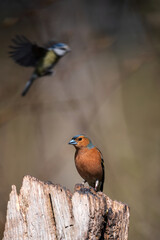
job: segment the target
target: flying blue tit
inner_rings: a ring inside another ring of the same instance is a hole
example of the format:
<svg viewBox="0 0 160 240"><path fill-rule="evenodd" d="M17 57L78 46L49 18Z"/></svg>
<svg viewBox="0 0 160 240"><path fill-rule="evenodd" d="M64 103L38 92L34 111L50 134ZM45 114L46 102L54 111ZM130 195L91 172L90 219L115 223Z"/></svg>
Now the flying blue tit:
<svg viewBox="0 0 160 240"><path fill-rule="evenodd" d="M62 57L68 52L70 51L70 50L69 46L63 43L57 43L52 41L47 44L47 45L42 47L37 45L36 43L33 43L25 37L23 36L16 36L16 37L12 39L12 41L15 45L8 46L12 49L9 53L11 58L17 63L22 66L29 67L34 67L34 71L29 81L27 82L25 87L22 93L22 96L25 96L28 91L35 80L36 79L40 77L48 75L52 75L53 71L53 68L55 65L60 59Z"/></svg>

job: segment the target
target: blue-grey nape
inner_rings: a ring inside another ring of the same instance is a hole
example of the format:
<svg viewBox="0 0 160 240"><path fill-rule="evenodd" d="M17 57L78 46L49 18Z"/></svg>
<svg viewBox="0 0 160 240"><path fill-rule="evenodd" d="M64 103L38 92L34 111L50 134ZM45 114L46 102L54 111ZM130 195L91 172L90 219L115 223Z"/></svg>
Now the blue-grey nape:
<svg viewBox="0 0 160 240"><path fill-rule="evenodd" d="M51 47L62 47L67 45L63 43L56 43Z"/></svg>
<svg viewBox="0 0 160 240"><path fill-rule="evenodd" d="M86 136L83 134L78 134L80 135L76 135L71 139L76 139L81 136L85 136L84 137Z"/></svg>
<svg viewBox="0 0 160 240"><path fill-rule="evenodd" d="M89 149L91 149L95 147L92 143L90 139L88 140L90 141L87 147Z"/></svg>
<svg viewBox="0 0 160 240"><path fill-rule="evenodd" d="M50 48L51 49L59 48L62 49L63 48L69 51L70 51L70 49L67 44L61 43L57 43L53 44Z"/></svg>

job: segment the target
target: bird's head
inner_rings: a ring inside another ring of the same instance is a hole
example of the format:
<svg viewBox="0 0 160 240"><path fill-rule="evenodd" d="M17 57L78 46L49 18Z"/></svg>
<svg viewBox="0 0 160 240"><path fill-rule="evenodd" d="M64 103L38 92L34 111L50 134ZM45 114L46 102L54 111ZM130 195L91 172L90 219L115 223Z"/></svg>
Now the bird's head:
<svg viewBox="0 0 160 240"><path fill-rule="evenodd" d="M72 138L69 143L70 144L74 146L76 148L83 148L87 147L89 149L94 148L94 146L89 138L82 134L78 135L77 135Z"/></svg>
<svg viewBox="0 0 160 240"><path fill-rule="evenodd" d="M64 56L67 52L71 51L71 50L68 45L67 45L63 43L56 43L50 47L49 50L53 50L56 54L56 55L60 57Z"/></svg>

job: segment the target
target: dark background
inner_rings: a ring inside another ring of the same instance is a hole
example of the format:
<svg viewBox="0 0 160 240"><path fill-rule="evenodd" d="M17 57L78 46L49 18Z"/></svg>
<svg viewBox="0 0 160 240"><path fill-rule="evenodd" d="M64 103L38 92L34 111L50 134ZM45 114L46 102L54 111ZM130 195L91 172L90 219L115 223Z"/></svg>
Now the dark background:
<svg viewBox="0 0 160 240"><path fill-rule="evenodd" d="M47 0L12 0L0 1L0 30L1 34L0 43L1 48L0 61L0 175L1 182L0 187L0 223L1 237L3 233L7 204L12 183L17 186L18 192L22 182L23 176L28 174L45 181L50 180L55 183L62 184L73 191L74 185L82 180L74 167L74 148L67 144L73 135L83 133L90 137L95 145L102 151L105 163L106 177L104 192L113 199L127 203L131 209L129 239L160 239L160 170L159 166L160 156L160 54L160 2L155 0L138 1L102 0ZM65 56L56 67L54 76L39 79L35 82L26 97L22 98L20 95L33 70L21 67L16 64L9 58L7 52L12 39L17 34L22 34L41 44L53 39L67 43L72 48L72 52Z"/></svg>

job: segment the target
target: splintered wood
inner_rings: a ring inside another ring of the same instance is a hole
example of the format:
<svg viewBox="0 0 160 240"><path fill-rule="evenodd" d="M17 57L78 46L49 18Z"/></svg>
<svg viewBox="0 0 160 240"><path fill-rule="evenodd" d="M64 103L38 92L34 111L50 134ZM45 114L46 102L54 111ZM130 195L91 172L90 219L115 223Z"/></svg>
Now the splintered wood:
<svg viewBox="0 0 160 240"><path fill-rule="evenodd" d="M30 239L39 240L65 240L108 239L128 240L129 216L129 207L121 202L113 201L103 193L99 192L97 193L92 189L86 188L82 185L76 185L74 194L60 185L55 185L49 182L46 183L29 176L24 176L23 183L19 195L17 194L16 187L12 185L12 190L10 194L10 199L8 203L4 236L3 240L26 240Z"/></svg>

